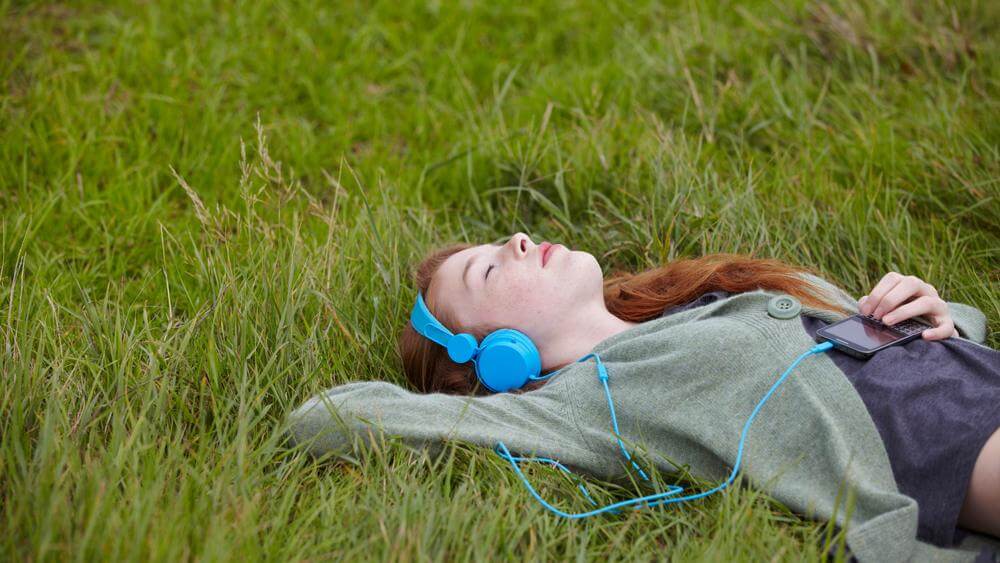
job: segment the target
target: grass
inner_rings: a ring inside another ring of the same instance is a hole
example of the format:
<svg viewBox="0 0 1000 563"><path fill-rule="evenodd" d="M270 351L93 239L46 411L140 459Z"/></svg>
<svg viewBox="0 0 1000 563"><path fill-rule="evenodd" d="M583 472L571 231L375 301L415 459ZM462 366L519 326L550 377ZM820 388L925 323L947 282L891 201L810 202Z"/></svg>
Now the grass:
<svg viewBox="0 0 1000 563"><path fill-rule="evenodd" d="M816 267L854 295L863 295L890 269L916 275L936 286L946 300L974 304L988 315L991 347L1000 347L1000 237L999 4L988 2L569 2L536 5L488 3L120 2L25 3L0 0L0 268L1 553L13 560L334 559L555 558L818 559L843 533L790 513L777 502L745 486L686 505L569 523L548 515L492 451L455 443L437 460L390 440L352 460L321 464L281 445L282 416L320 389L353 380L403 381L393 342L415 296L408 268L431 246L453 239L486 242L518 231L591 251L606 268L646 268L675 258L716 251L747 252ZM573 484L548 467L529 467L527 473L567 510L589 507ZM635 493L589 480L609 500Z"/></svg>

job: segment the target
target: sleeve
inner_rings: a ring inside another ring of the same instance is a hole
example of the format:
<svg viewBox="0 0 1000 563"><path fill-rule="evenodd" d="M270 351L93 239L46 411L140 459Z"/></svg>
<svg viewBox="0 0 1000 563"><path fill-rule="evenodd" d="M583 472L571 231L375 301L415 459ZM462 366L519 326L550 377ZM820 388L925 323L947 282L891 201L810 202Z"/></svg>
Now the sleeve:
<svg viewBox="0 0 1000 563"><path fill-rule="evenodd" d="M984 343L988 334L987 327L986 317L984 313L976 307L962 303L952 302L947 302L948 308L956 328L962 337L980 344Z"/></svg>
<svg viewBox="0 0 1000 563"><path fill-rule="evenodd" d="M454 439L492 448L501 440L514 455L552 457L566 465L592 472L600 461L588 447L576 423L573 407L562 393L546 391L555 381L539 389L520 394L503 393L482 397L413 393L389 382L372 381L350 383L329 389L311 398L287 417L287 434L294 444L303 444L312 455L318 457L328 453L336 455L356 453L361 446L371 445L372 439L381 434L401 437L406 445L428 450L434 457L441 452L445 440Z"/></svg>
<svg viewBox="0 0 1000 563"><path fill-rule="evenodd" d="M963 303L951 302L946 302L956 328L960 336L980 344L984 344L987 334L986 315L977 308ZM819 289L834 302L844 306L854 313L859 313L859 305L856 299L839 287L823 278L806 272L803 277Z"/></svg>

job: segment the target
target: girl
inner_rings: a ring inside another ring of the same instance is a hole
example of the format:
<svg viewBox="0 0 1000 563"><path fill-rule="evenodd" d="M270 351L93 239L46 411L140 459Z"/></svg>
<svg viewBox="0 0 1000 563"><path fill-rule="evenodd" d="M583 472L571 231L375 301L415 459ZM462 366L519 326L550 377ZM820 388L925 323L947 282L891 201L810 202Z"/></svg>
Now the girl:
<svg viewBox="0 0 1000 563"><path fill-rule="evenodd" d="M514 328L530 337L541 357L541 371L560 374L505 393L492 393L481 384L471 363L452 362L447 350L405 325L398 344L407 378L419 394L382 382L358 382L336 387L310 400L290 415L292 440L307 443L313 455L339 451L366 434L364 420L431 450L450 437L490 446L502 441L520 451L543 453L606 479L622 477L616 436L643 444L668 459L656 463L669 473L684 465L704 478L723 478L736 459L739 426L776 376L813 344L816 329L858 311L891 324L920 315L932 325L918 340L884 350L865 362L833 350L803 361L757 419L746 443L744 473L794 510L850 524L846 542L860 560L968 555L969 551L945 550L976 532L1000 538L1000 353L985 346L985 314L970 306L942 301L933 287L914 277L890 272L859 302L811 271L772 260L720 254L678 261L640 273L616 273L607 280L593 255L548 243L536 244L519 232L504 244L452 245L431 253L416 269L416 284L427 308L452 334L469 333L479 342L495 329ZM592 363L574 363L595 351L604 360L622 434L609 434L609 411ZM839 484L846 480L857 490L858 503L849 523L832 505ZM768 314L768 302L780 297L802 312L789 316ZM883 541L915 533L911 542ZM981 557L997 546L981 547ZM818 452L802 461L803 451Z"/></svg>

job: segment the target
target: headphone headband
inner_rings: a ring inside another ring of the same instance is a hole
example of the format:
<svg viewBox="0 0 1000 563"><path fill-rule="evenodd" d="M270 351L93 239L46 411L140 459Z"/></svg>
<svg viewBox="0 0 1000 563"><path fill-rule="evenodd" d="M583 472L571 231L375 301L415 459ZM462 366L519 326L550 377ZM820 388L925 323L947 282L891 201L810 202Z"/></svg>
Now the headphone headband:
<svg viewBox="0 0 1000 563"><path fill-rule="evenodd" d="M469 334L463 334L455 335L436 319L427 307L419 292L410 316L410 321L416 331L427 338L440 345L447 348L450 358L457 363L464 363L475 358L479 353L479 348L474 337Z"/></svg>

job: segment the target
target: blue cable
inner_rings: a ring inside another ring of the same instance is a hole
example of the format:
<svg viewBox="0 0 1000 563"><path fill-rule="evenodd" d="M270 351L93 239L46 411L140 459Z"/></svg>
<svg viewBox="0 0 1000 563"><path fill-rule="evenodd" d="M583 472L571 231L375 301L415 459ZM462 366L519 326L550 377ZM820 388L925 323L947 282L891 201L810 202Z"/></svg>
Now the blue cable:
<svg viewBox="0 0 1000 563"><path fill-rule="evenodd" d="M521 470L518 461L543 461L553 464L567 474L573 474L559 462L546 458L526 458L513 456L501 440L493 450L499 455L509 461L531 494L545 507L556 514L568 518L582 518L605 512L620 513L617 508L646 502L645 506L650 507L660 504L668 504L700 498L719 491L727 486L733 481L740 466L744 443L751 423L765 402L798 364L808 356L824 352L832 348L833 344L827 341L817 345L801 355L793 362L764 395L751 413L743 427L735 463L730 476L720 485L708 491L681 497L667 498L684 490L682 486L670 485L668 491L611 504L591 511L579 513L567 513L556 508L544 500L532 486ZM607 397L612 420L612 428L624 455L640 473L645 480L649 481L648 477L631 458L626 449L619 433L616 417L608 384L608 375L598 354L592 352L577 361L583 361L592 356L597 360L598 376L603 385ZM590 502L596 506L596 503L581 482L579 486L584 492ZM634 506L637 510L643 506Z"/></svg>

